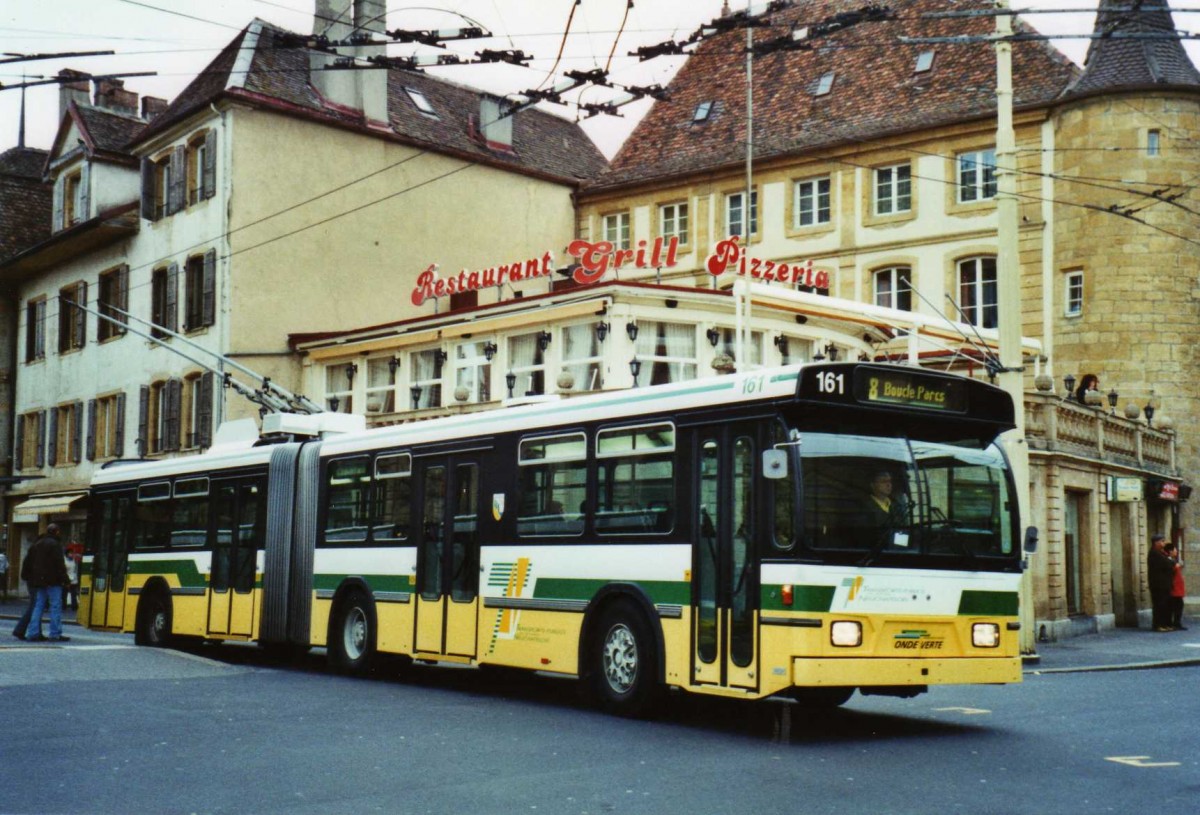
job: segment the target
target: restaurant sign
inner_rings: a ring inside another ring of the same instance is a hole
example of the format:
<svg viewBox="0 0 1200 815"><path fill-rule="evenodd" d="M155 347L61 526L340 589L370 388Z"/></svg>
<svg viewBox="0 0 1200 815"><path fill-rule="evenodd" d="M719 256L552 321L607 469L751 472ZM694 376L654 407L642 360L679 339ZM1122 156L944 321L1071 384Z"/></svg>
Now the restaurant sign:
<svg viewBox="0 0 1200 815"><path fill-rule="evenodd" d="M570 277L578 284L585 285L600 282L609 271L630 267L639 269L672 268L678 264L679 238L673 236L667 239L658 236L653 242L639 241L637 249L619 249L610 241L574 240L567 246L567 254L575 260ZM556 271L554 254L548 251L539 256L474 270L463 269L456 275L443 277L438 274L438 263L431 264L419 274L411 298L414 306L420 306L429 299L551 276ZM758 280L828 290L830 283L828 271L814 270L812 262L781 263L752 257L740 246L741 236L733 236L717 243L714 251L705 261L704 267L713 277L729 272Z"/></svg>

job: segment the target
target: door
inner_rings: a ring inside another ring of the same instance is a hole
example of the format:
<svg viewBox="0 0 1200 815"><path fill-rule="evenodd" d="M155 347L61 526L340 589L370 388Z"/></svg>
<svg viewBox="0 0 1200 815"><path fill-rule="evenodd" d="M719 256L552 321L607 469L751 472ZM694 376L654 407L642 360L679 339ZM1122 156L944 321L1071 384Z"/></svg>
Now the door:
<svg viewBox="0 0 1200 815"><path fill-rule="evenodd" d="M752 426L703 429L697 438L698 492L695 551L693 561L694 683L756 689L758 556L754 546L756 525L753 497L757 446Z"/></svg>
<svg viewBox="0 0 1200 815"><path fill-rule="evenodd" d="M126 579L133 500L132 494L109 494L96 497L89 525L93 555L88 626L100 628L122 628L124 620Z"/></svg>
<svg viewBox="0 0 1200 815"><path fill-rule="evenodd" d="M478 609L480 492L478 461L455 455L447 459L430 459L421 464L422 525L418 551L415 650L422 653L474 657L476 653Z"/></svg>
<svg viewBox="0 0 1200 815"><path fill-rule="evenodd" d="M256 478L213 481L212 493L214 521L210 534L212 561L209 586L208 634L215 635L252 636L258 594L255 590L258 551L263 548L265 539L265 488Z"/></svg>

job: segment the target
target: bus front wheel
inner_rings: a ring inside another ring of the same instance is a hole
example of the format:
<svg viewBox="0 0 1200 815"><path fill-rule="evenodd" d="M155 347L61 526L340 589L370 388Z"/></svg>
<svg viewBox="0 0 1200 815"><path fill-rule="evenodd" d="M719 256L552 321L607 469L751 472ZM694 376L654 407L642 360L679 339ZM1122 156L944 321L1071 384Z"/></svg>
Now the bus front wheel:
<svg viewBox="0 0 1200 815"><path fill-rule="evenodd" d="M592 648L592 662L588 678L592 698L603 709L621 715L635 717L649 714L661 696L661 687L655 674L657 662L652 632L643 615L626 602L619 602L604 610L599 620Z"/></svg>
<svg viewBox="0 0 1200 815"><path fill-rule="evenodd" d="M170 643L172 624L172 609L170 599L160 591L156 591L143 598L139 608L135 633L135 644L153 647L165 647Z"/></svg>
<svg viewBox="0 0 1200 815"><path fill-rule="evenodd" d="M339 605L330 634L328 656L334 668L345 673L363 674L368 668L375 648L375 623L373 611L365 595L360 592L353 592Z"/></svg>

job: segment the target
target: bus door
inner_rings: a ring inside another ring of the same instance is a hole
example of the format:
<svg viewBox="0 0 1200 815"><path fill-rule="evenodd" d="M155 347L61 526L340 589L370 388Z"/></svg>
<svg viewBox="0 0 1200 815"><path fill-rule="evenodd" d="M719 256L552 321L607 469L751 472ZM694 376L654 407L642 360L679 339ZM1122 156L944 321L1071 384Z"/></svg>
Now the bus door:
<svg viewBox="0 0 1200 815"><path fill-rule="evenodd" d="M474 657L476 653L478 611L480 502L479 467L477 459L459 455L426 459L418 469L421 481L422 522L418 549L415 650L420 653Z"/></svg>
<svg viewBox="0 0 1200 815"><path fill-rule="evenodd" d="M730 427L701 428L697 435L698 495L692 582L694 661L694 683L753 689L757 687L757 625L758 557L754 546L756 521L753 502L756 454L756 435L752 426L735 425Z"/></svg>
<svg viewBox="0 0 1200 815"><path fill-rule="evenodd" d="M265 545L265 489L258 479L213 480L212 492L213 524L210 533L212 556L209 586L208 635L253 636L257 593L255 593L257 554Z"/></svg>
<svg viewBox="0 0 1200 815"><path fill-rule="evenodd" d="M93 556L88 625L97 628L122 628L124 620L127 572L133 502L133 494L113 494L97 495L92 510L90 531Z"/></svg>

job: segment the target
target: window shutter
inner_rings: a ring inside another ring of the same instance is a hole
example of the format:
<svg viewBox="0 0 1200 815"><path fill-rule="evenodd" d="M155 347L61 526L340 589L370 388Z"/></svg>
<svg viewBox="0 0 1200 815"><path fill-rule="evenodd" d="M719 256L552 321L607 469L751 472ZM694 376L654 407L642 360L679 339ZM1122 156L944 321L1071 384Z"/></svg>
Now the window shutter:
<svg viewBox="0 0 1200 815"><path fill-rule="evenodd" d="M186 204L186 147L178 144L170 156L170 187L168 191L167 215L172 214L185 208Z"/></svg>
<svg viewBox="0 0 1200 815"><path fill-rule="evenodd" d="M80 203L79 212L75 214L78 221L84 221L89 218L90 210L90 174L89 163L85 160L82 165L80 178L79 182L80 186Z"/></svg>
<svg viewBox="0 0 1200 815"><path fill-rule="evenodd" d="M167 415L165 449L172 451L180 450L181 423L182 381L178 379L170 379L166 384L166 409Z"/></svg>
<svg viewBox="0 0 1200 815"><path fill-rule="evenodd" d="M210 447L212 438L213 404L213 393L214 375L211 371L205 373L200 377L196 394L197 404L197 423L195 444L202 449Z"/></svg>
<svg viewBox="0 0 1200 815"><path fill-rule="evenodd" d="M213 325L215 321L215 283L216 249L211 249L204 255L202 287L202 317L201 324L205 326Z"/></svg>
<svg viewBox="0 0 1200 815"><path fill-rule="evenodd" d="M46 455L45 446L46 411L39 411L37 414L36 429L37 436L35 454L35 465L38 469L44 467Z"/></svg>
<svg viewBox="0 0 1200 815"><path fill-rule="evenodd" d="M217 138L217 131L213 129L208 131L205 138L205 150L203 172L202 197L206 199L213 198L216 192L215 185L215 173Z"/></svg>
<svg viewBox="0 0 1200 815"><path fill-rule="evenodd" d="M137 453L139 458L144 458L148 451L149 404L150 390L149 386L144 385L140 387L139 400L139 417L138 424Z"/></svg>
<svg viewBox="0 0 1200 815"><path fill-rule="evenodd" d="M47 462L50 466L54 466L58 464L58 425L59 425L57 408L52 408L48 411L49 415L49 431L47 439Z"/></svg>
<svg viewBox="0 0 1200 815"><path fill-rule="evenodd" d="M128 312L128 302L129 278L130 270L128 264L124 264L119 270L117 274L117 281L116 304L122 311ZM123 336L126 332L127 318L122 315L117 315L120 321L120 325L114 327L115 331Z"/></svg>
<svg viewBox="0 0 1200 815"><path fill-rule="evenodd" d="M63 199L64 185L64 178L60 176L55 182L53 188L53 212L52 231L56 232L62 230L64 225L64 203Z"/></svg>
<svg viewBox="0 0 1200 815"><path fill-rule="evenodd" d="M86 321L87 313L84 309L88 302L87 295L87 283L83 282L76 286L74 299L76 304L73 316L75 328L77 344L72 347L82 348L86 341Z"/></svg>
<svg viewBox="0 0 1200 815"><path fill-rule="evenodd" d="M24 434L25 416L16 416L15 438L13 464L13 469L16 471L22 470L24 463Z"/></svg>
<svg viewBox="0 0 1200 815"><path fill-rule="evenodd" d="M125 417L125 394L122 392L116 396L116 409L114 443L115 448L111 453L119 458L124 456Z"/></svg>
<svg viewBox="0 0 1200 815"><path fill-rule="evenodd" d="M97 410L97 399L90 399L88 402L86 450L86 457L88 461L94 461L96 458L96 450Z"/></svg>
<svg viewBox="0 0 1200 815"><path fill-rule="evenodd" d="M35 312L36 310L35 358L40 359L45 358L45 334L46 300L40 300L36 305Z"/></svg>
<svg viewBox="0 0 1200 815"><path fill-rule="evenodd" d="M72 434L71 457L72 463L77 464L81 462L84 414L82 401L77 400L73 406L73 419Z"/></svg>
<svg viewBox="0 0 1200 815"><path fill-rule="evenodd" d="M141 180L142 184L141 203L141 213L142 217L152 221L156 220L155 191L155 166L151 160L144 157L141 161Z"/></svg>
<svg viewBox="0 0 1200 815"><path fill-rule="evenodd" d="M167 270L163 327L172 331L178 331L178 289L179 267L177 263L171 262Z"/></svg>

